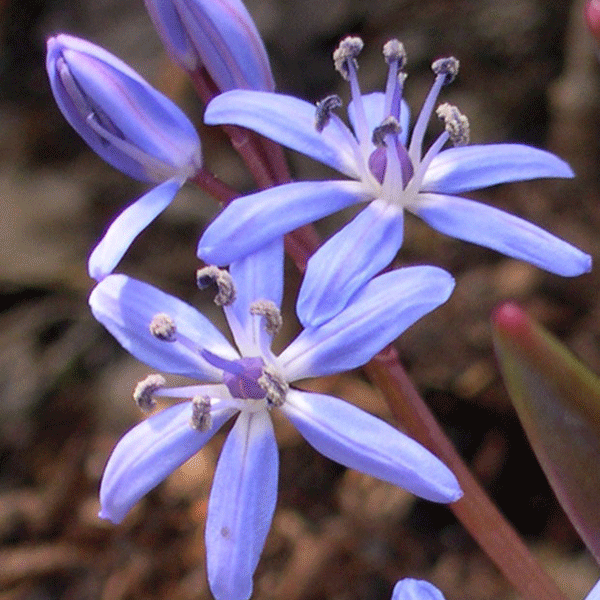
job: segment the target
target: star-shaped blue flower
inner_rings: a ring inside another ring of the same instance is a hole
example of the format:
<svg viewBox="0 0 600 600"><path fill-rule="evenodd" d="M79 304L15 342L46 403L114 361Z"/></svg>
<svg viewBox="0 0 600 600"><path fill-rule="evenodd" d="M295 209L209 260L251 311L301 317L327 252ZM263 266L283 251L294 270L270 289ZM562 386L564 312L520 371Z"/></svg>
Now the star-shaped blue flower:
<svg viewBox="0 0 600 600"><path fill-rule="evenodd" d="M89 300L94 315L130 353L154 368L205 382L167 390L163 376L151 375L137 386L134 396L142 408L152 408L155 396L192 398L153 415L125 435L117 445L106 466L100 490L101 516L119 523L138 500L206 444L226 421L237 414L218 461L209 501L206 531L207 565L210 587L217 600L246 600L252 593L252 578L271 523L277 492L278 455L270 414L271 410L280 410L316 450L339 463L400 486L424 498L438 502L455 502L462 494L455 476L429 451L388 424L339 399L290 387L297 380L335 373L362 365L420 317L448 299L455 283L450 275L437 267L411 267L384 274L370 281L341 313L322 326L304 329L277 357L271 350L271 340L281 323L279 308L282 295L283 251L281 237L258 252L232 264L229 273L211 267L200 271L199 282L217 281L219 294L237 349L201 314L185 303L149 285L122 275L109 275L96 286Z"/></svg>
<svg viewBox="0 0 600 600"><path fill-rule="evenodd" d="M445 104L436 109L446 128L424 154L422 149L425 131L441 88L455 76L459 66L455 58L440 59L431 66L437 75L408 140L409 111L402 99L404 52L401 44L394 39L383 47L389 69L386 92L361 95L356 74L356 57L363 45L359 38L345 38L333 55L337 68L349 81L353 98L348 110L354 133L331 111L339 103L336 97L328 97L317 107L296 98L272 93L235 90L218 96L209 104L205 116L206 124L235 124L252 129L284 145L312 157L348 176L350 180L319 181L290 183L237 199L207 228L198 245L198 256L209 263L225 265L261 246L276 236L356 203L370 203L310 259L308 269L313 287L305 286L298 304L298 315L303 325L317 325L338 313L362 285L391 262L403 241L403 211L408 210L442 233L485 246L562 276L574 276L591 270L591 256L529 222L492 207L454 195L501 183L547 177L573 177L569 165L549 152L517 144L468 145L468 121L455 107ZM457 146L443 149L448 140ZM346 258L331 262L331 256Z"/></svg>

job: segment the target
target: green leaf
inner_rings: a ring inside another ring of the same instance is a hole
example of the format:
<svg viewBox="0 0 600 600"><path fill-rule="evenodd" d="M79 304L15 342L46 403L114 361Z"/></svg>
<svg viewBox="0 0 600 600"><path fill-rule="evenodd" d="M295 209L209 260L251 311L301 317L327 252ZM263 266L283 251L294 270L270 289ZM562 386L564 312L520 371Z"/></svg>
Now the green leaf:
<svg viewBox="0 0 600 600"><path fill-rule="evenodd" d="M506 386L531 445L560 503L591 553L600 565L600 379L586 368L567 348L531 319L514 303L506 303L497 308L492 318L494 345Z"/></svg>

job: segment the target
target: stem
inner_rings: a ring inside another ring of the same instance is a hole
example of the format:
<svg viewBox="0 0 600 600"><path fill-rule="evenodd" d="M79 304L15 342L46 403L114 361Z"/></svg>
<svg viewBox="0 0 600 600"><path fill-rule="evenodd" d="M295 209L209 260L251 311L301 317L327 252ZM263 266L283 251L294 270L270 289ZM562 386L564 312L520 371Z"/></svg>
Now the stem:
<svg viewBox="0 0 600 600"><path fill-rule="evenodd" d="M565 600L564 596L553 581L540 566L518 535L491 501L456 451L454 447L417 391L400 363L396 349L390 345L364 366L367 375L383 393L394 416L406 429L408 433L438 456L454 472L465 494L461 499L449 506L455 515L510 582L524 597L533 600Z"/></svg>
<svg viewBox="0 0 600 600"><path fill-rule="evenodd" d="M195 184L202 189L206 191L215 198L223 205L227 205L232 200L240 195L238 191L229 186L210 172L203 168L187 181Z"/></svg>
<svg viewBox="0 0 600 600"><path fill-rule="evenodd" d="M222 128L229 137L234 148L241 156L259 187L264 188L270 187L277 182L275 176L271 170L263 147L255 133L240 127L232 125L222 125ZM220 92L204 68L188 73L201 100L206 104Z"/></svg>

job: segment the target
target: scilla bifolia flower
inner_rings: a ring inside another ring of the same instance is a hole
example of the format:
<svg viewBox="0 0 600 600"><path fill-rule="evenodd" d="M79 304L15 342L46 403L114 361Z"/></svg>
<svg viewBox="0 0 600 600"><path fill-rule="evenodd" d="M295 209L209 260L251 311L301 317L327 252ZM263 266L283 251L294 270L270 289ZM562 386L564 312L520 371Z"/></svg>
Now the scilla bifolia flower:
<svg viewBox="0 0 600 600"><path fill-rule="evenodd" d="M393 590L391 600L444 600L444 597L440 590L430 583L424 580L420 580L409 578L405 578L396 583Z"/></svg>
<svg viewBox="0 0 600 600"><path fill-rule="evenodd" d="M200 141L194 127L181 110L114 55L91 43L75 37L62 34L49 39L46 65L53 93L59 107L66 119L93 150L114 167L139 180L160 184L127 208L112 224L90 257L88 267L91 276L98 280L111 272L138 234L168 206L183 183L200 169L202 163Z"/></svg>
<svg viewBox="0 0 600 600"><path fill-rule="evenodd" d="M467 145L469 136L468 120L454 107L443 103L436 111L446 128L424 154L422 148L426 128L441 88L455 77L459 62L453 58L437 60L432 65L436 77L415 124L408 144L408 109L402 98L405 56L402 45L393 39L383 47L389 71L385 93L361 94L357 77L357 56L363 46L359 37L344 38L334 55L335 66L350 84L352 99L348 112L355 134L331 111L341 103L338 97L329 97L315 106L294 97L262 92L232 91L214 98L204 113L207 124L233 124L246 127L320 161L348 176L351 180L289 183L235 200L209 226L199 242L198 255L207 262L224 265L256 249L275 237L355 203L369 202L368 206L315 253L307 265L312 286L305 286L298 303L298 315L303 325L317 325L338 313L362 285L391 262L403 241L403 216L405 208L442 233L499 251L560 275L575 276L591 269L591 257L529 222L492 207L454 195L502 183L545 177L573 177L569 165L550 153L519 144ZM443 149L448 141L456 147ZM346 258L332 261L331 256Z"/></svg>
<svg viewBox="0 0 600 600"><path fill-rule="evenodd" d="M240 0L145 0L146 7L163 42L172 59L188 72L193 72L204 66L220 91L244 89L271 91L275 88L268 57L261 37L248 11Z"/></svg>
<svg viewBox="0 0 600 600"><path fill-rule="evenodd" d="M381 420L337 398L290 387L293 381L340 372L362 365L419 318L445 301L453 290L453 278L437 267L413 267L390 272L371 280L342 312L323 326L305 329L278 357L271 352L271 340L281 326L280 306L283 286L283 247L280 239L240 261L231 264L229 272L208 266L197 273L200 287L216 284L219 294L215 301L222 305L237 349L203 316L187 304L151 286L123 275L109 275L94 288L89 301L94 315L129 352L152 367L205 382L201 384L168 389L162 375L151 375L137 385L133 396L142 409L151 409L157 396L189 399L151 416L120 439L107 464L100 488L101 516L119 523L133 505L208 442L229 418L238 415L220 454L209 499L206 529L207 570L210 587L217 600L246 600L252 594L252 578L270 526L277 496L278 455L270 414L272 410L280 410L315 449L337 462L404 488L434 502L453 502L462 495L455 476L424 447Z"/></svg>

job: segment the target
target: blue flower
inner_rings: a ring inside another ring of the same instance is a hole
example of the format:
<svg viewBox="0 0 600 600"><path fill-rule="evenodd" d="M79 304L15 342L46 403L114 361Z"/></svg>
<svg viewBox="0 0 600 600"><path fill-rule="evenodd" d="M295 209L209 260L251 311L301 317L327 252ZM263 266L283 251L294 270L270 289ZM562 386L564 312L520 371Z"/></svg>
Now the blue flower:
<svg viewBox="0 0 600 600"><path fill-rule="evenodd" d="M330 96L316 106L290 96L252 91L232 91L215 98L208 106L204 120L209 124L228 123L246 127L316 159L348 176L351 180L341 180L291 183L237 199L207 228L198 245L198 256L210 263L224 265L256 249L277 236L356 203L370 202L353 220L329 240L307 263L313 287L305 287L297 305L301 323L316 325L337 314L362 285L390 263L403 241L403 215L405 208L442 233L500 251L560 275L575 276L591 269L591 257L529 222L492 207L453 195L501 183L545 177L573 177L569 165L548 152L517 144L468 145L468 121L455 107L445 104L436 109L446 128L424 154L422 148L426 127L442 86L454 78L459 66L455 58L440 59L431 66L437 75L408 140L409 111L402 97L404 52L401 44L394 39L386 44L383 51L390 68L385 93L361 95L356 74L356 57L363 45L359 38L345 38L333 55L337 68L349 81L353 98L348 110L354 133L331 111L340 101ZM449 140L457 147L442 149Z"/></svg>
<svg viewBox="0 0 600 600"><path fill-rule="evenodd" d="M128 207L112 224L90 257L88 267L91 276L99 280L112 271L137 235L168 206L183 183L201 168L202 162L200 141L194 127L181 110L114 55L91 43L75 37L62 34L49 39L46 65L52 90L56 101L65 118L92 149L111 165L134 178L159 185Z"/></svg>
<svg viewBox="0 0 600 600"><path fill-rule="evenodd" d="M250 15L241 0L145 0L146 7L167 50L175 62L191 73L204 66L220 90L247 89L271 91L275 88L267 54L261 37Z"/></svg>
<svg viewBox="0 0 600 600"><path fill-rule="evenodd" d="M462 494L455 476L429 451L388 424L339 399L290 387L292 381L334 373L360 366L420 317L448 299L454 283L450 275L437 267L412 267L387 273L371 280L342 313L321 327L304 329L277 357L270 349L272 338L281 324L283 246L280 238L251 256L232 264L228 272L210 266L199 271L199 285L216 282L227 320L237 346L236 350L209 321L189 305L146 284L122 275L110 275L95 287L89 300L94 315L129 352L152 367L207 383L168 389L162 376L153 374L138 384L134 396L141 408L152 408L156 396L192 398L153 415L125 435L116 446L106 467L100 489L101 516L119 523L138 500L206 444L227 420L237 415L219 459L210 496L206 529L208 583L217 600L246 600L252 593L252 578L271 523L277 494L278 454L270 416L271 410L280 410L316 450L339 463L400 486L424 498L437 502L455 502Z"/></svg>
<svg viewBox="0 0 600 600"><path fill-rule="evenodd" d="M391 600L444 600L443 594L432 584L424 580L405 578L396 583L393 590Z"/></svg>

